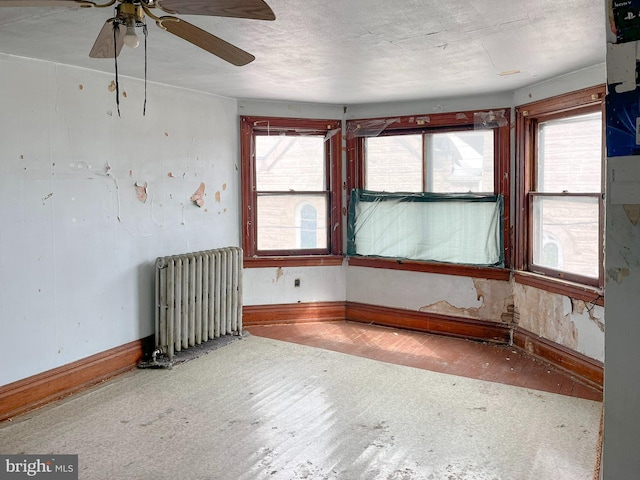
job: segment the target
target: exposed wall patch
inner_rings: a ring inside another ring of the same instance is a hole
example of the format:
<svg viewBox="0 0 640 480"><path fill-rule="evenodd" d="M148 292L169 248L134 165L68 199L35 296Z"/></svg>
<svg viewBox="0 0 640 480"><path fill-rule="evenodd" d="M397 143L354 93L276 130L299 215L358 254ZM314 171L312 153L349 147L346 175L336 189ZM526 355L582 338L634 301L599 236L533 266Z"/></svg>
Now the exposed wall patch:
<svg viewBox="0 0 640 480"><path fill-rule="evenodd" d="M587 302L581 300L571 299L574 311L578 314L583 315L586 309L588 316L598 327L603 334L605 330L605 326L600 318L596 317L593 311L593 303L591 307L587 307Z"/></svg>
<svg viewBox="0 0 640 480"><path fill-rule="evenodd" d="M511 289L510 283L502 281L475 278L473 281L476 293L476 298L481 304L477 307L458 307L444 300L420 307L419 311L455 316L466 318L495 321L498 319L505 323L510 323L514 322L515 310L513 297L510 293Z"/></svg>
<svg viewBox="0 0 640 480"><path fill-rule="evenodd" d="M108 86L108 91L113 93L116 89L116 84L114 80L112 80L110 84Z"/></svg>
<svg viewBox="0 0 640 480"><path fill-rule="evenodd" d="M284 274L282 267L277 267L276 274L276 276L274 280L274 283L277 283L278 281Z"/></svg>
<svg viewBox="0 0 640 480"><path fill-rule="evenodd" d="M135 186L136 196L139 202L146 203L147 197L148 196L147 189L148 184L145 182L142 184L138 182L136 182Z"/></svg>
<svg viewBox="0 0 640 480"><path fill-rule="evenodd" d="M216 191L215 194L215 201L218 203L220 203L221 199L221 195L220 191Z"/></svg>
<svg viewBox="0 0 640 480"><path fill-rule="evenodd" d="M519 316L518 325L528 331L575 350L578 348L578 330L571 316L572 305L565 300L565 295L548 292L537 288L515 283L514 288L514 302Z"/></svg>
<svg viewBox="0 0 640 480"><path fill-rule="evenodd" d="M201 183L199 187L193 195L192 194L191 201L194 203L198 206L201 207L204 205L205 185L204 183Z"/></svg>

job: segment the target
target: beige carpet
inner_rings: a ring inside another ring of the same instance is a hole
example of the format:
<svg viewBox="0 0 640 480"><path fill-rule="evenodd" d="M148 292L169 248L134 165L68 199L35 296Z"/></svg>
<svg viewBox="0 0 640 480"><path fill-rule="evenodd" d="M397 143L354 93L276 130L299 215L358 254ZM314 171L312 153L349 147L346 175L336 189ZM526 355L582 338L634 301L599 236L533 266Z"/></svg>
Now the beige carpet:
<svg viewBox="0 0 640 480"><path fill-rule="evenodd" d="M182 479L257 480L261 479L510 480L592 480L595 464L601 405L597 402L426 371L254 336L249 336L168 370L138 369L87 391L0 425L0 454L79 454L79 479Z"/></svg>

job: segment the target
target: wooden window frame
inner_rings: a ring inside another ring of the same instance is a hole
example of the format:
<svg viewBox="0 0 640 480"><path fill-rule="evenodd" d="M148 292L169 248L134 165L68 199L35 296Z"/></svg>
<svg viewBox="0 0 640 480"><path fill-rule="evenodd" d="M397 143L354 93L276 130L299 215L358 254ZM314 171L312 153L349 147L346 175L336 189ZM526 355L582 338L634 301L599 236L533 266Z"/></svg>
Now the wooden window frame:
<svg viewBox="0 0 640 480"><path fill-rule="evenodd" d="M603 127L602 131L603 139L602 185L600 190L604 193L605 171L604 153L605 137L605 127L604 107L605 85L599 85L515 107L516 125L516 186L515 203L516 207L514 257L515 280L520 283L604 306L604 287L603 248L599 254L599 277L597 282L586 282L577 275L565 274L536 267L536 272L531 271L530 262L532 251L533 231L530 193L535 188L537 133L537 127L540 122L565 118L598 111L602 112ZM601 236L604 236L604 202L601 196L600 213Z"/></svg>
<svg viewBox="0 0 640 480"><path fill-rule="evenodd" d="M494 108L494 112L499 111L504 113L506 124L495 128L494 143L494 193L503 196L504 200L503 220L504 268L446 264L435 262L374 258L370 257L349 257L349 265L425 272L503 280L509 280L512 260L511 248L510 205L510 108ZM474 129L477 111L458 112L392 117L387 117L349 120L346 125L347 137L347 191L365 188L365 137L354 134L361 125L384 125L384 134L437 133Z"/></svg>
<svg viewBox="0 0 640 480"><path fill-rule="evenodd" d="M242 193L242 240L245 267L279 266L336 265L342 263L342 204L341 177L342 173L341 146L341 120L310 119L274 117L240 116L240 142ZM273 134L294 134L305 133L325 135L333 132L326 142L325 157L326 192L328 197L327 218L327 249L304 249L269 251L259 251L257 245L257 198L255 160L255 137L266 132Z"/></svg>

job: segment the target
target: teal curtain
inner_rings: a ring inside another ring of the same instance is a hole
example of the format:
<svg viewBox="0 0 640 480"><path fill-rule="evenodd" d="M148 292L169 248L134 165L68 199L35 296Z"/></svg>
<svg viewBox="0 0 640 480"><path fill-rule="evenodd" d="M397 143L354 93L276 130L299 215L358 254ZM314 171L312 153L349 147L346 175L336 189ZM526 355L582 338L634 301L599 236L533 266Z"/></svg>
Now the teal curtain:
<svg viewBox="0 0 640 480"><path fill-rule="evenodd" d="M369 256L487 266L504 266L503 252L502 225L503 199L501 195L416 193L394 193L354 190L351 195L348 232L348 255L353 256Z"/></svg>

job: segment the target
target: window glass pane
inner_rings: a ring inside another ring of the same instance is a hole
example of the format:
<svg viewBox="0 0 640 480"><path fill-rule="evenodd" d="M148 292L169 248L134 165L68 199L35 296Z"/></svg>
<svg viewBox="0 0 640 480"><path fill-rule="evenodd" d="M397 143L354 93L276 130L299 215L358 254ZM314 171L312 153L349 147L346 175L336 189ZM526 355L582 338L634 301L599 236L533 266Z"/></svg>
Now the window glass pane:
<svg viewBox="0 0 640 480"><path fill-rule="evenodd" d="M533 204L534 231L533 238L533 264L578 275L594 278L599 278L599 199L595 197L581 197L577 198L557 197L534 197Z"/></svg>
<svg viewBox="0 0 640 480"><path fill-rule="evenodd" d="M422 192L422 149L422 135L406 135L371 137L365 140L366 163L365 167L366 177L366 189L375 191L398 192Z"/></svg>
<svg viewBox="0 0 640 480"><path fill-rule="evenodd" d="M299 210L299 222L296 223L300 228L300 248L317 248L317 242L318 216L317 210L312 204L304 204Z"/></svg>
<svg viewBox="0 0 640 480"><path fill-rule="evenodd" d="M480 130L476 131L466 131L427 135L427 191L439 193L464 193L473 192L494 193L494 145L493 130Z"/></svg>
<svg viewBox="0 0 640 480"><path fill-rule="evenodd" d="M602 137L601 114L597 113L539 123L538 128L537 191L542 192L557 193L562 192L577 193L588 192L593 193L601 191L602 159Z"/></svg>
<svg viewBox="0 0 640 480"><path fill-rule="evenodd" d="M258 250L286 250L306 248L327 249L327 228L326 224L327 212L327 195L316 195L284 194L282 195L259 195L257 199L257 236ZM315 211L315 220L311 217Z"/></svg>
<svg viewBox="0 0 640 480"><path fill-rule="evenodd" d="M326 177L325 173L324 136L294 136L276 135L268 136L256 135L256 187L258 191L321 191L325 190Z"/></svg>

